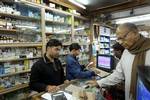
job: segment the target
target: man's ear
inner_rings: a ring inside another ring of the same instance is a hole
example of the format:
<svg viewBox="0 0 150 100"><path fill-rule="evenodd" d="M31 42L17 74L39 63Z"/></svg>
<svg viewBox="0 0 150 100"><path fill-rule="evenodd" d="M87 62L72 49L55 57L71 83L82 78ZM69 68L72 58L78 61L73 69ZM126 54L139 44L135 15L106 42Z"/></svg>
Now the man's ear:
<svg viewBox="0 0 150 100"><path fill-rule="evenodd" d="M73 49L72 52L75 52L75 49Z"/></svg>
<svg viewBox="0 0 150 100"><path fill-rule="evenodd" d="M121 54L122 53L121 50L119 50L117 51Z"/></svg>
<svg viewBox="0 0 150 100"><path fill-rule="evenodd" d="M50 52L52 48L51 47L47 47L46 51L50 50Z"/></svg>

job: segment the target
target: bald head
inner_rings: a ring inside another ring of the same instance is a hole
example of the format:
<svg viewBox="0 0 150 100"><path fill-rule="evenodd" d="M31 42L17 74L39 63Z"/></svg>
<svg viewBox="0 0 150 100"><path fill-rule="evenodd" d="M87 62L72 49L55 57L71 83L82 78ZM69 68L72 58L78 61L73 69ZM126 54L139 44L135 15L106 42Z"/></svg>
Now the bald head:
<svg viewBox="0 0 150 100"><path fill-rule="evenodd" d="M138 29L136 25L132 23L125 23L120 25L119 25L117 29L117 30L121 30L132 31L136 33L138 33Z"/></svg>

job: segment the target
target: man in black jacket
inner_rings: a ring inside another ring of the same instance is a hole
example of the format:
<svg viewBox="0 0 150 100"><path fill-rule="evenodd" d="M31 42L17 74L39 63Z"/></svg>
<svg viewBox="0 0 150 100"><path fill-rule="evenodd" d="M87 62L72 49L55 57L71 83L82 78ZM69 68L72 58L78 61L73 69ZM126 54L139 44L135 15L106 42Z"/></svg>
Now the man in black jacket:
<svg viewBox="0 0 150 100"><path fill-rule="evenodd" d="M60 60L58 59L60 50L62 46L62 43L59 41L55 39L50 39L52 40L49 40L46 46L46 52L44 56L35 63L34 64L32 67L31 71L30 82L29 84L32 91L33 90L39 92L46 91L50 92L52 91L56 91L54 90L58 89L58 85L59 85L63 84L65 79L64 75L64 71L61 64Z"/></svg>

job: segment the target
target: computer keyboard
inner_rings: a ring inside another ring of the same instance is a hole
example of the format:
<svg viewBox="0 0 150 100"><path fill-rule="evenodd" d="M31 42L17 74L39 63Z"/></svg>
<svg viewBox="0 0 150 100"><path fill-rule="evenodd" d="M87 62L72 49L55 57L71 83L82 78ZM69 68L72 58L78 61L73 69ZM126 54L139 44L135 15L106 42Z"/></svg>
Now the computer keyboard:
<svg viewBox="0 0 150 100"><path fill-rule="evenodd" d="M105 77L111 74L112 73L109 73L105 71L101 70L97 68L91 68L90 70L94 71L97 75L101 77Z"/></svg>

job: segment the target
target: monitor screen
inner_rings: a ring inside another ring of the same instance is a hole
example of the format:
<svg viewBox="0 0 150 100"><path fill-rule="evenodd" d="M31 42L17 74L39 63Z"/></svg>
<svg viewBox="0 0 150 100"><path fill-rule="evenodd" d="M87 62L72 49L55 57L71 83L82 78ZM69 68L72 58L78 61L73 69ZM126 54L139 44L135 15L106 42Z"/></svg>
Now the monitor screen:
<svg viewBox="0 0 150 100"><path fill-rule="evenodd" d="M137 88L137 100L150 100L150 89L149 91L147 87L146 89L146 87L140 79L138 79Z"/></svg>
<svg viewBox="0 0 150 100"><path fill-rule="evenodd" d="M101 54L99 55L97 55L97 68L107 71L111 71L113 67L113 57L110 55L106 55L102 54L104 55Z"/></svg>

